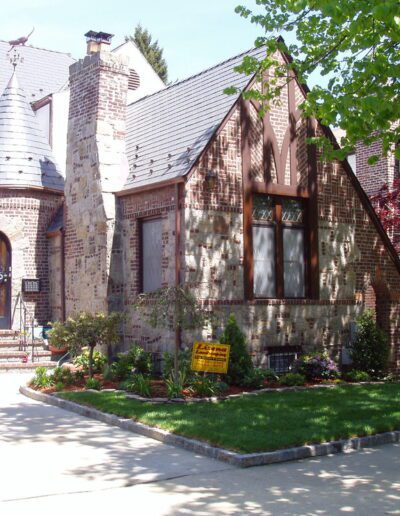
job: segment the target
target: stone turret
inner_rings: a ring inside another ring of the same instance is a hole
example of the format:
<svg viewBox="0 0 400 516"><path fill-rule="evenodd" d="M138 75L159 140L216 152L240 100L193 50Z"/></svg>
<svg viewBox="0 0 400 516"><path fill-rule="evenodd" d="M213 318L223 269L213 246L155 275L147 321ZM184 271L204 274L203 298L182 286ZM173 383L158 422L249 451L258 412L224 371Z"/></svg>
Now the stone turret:
<svg viewBox="0 0 400 516"><path fill-rule="evenodd" d="M70 67L70 100L68 132L66 179L65 195L66 199L66 229L65 252L66 287L66 315L82 310L99 311L107 311L109 304L108 293L110 289L110 271L113 242L115 237L116 203L114 192L120 190L127 175L127 162L125 154L126 116L126 100L129 70L125 57L104 51L104 46L100 46L98 52L93 52Z"/></svg>

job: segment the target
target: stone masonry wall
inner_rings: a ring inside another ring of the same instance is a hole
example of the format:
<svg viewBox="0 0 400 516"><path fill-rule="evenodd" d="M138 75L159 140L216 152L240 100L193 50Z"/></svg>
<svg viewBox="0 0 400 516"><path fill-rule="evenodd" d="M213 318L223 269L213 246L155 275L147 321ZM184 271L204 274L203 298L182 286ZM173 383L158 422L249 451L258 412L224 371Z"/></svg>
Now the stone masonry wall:
<svg viewBox="0 0 400 516"><path fill-rule="evenodd" d="M51 318L49 302L48 242L46 232L49 225L63 201L63 196L30 189L23 190L1 189L0 196L0 229L10 240L12 251L12 325L13 329L19 329L19 318L20 314L18 297L21 292L23 278L39 278L41 282L41 292L37 294L23 294L23 298L27 308L29 321L33 317L36 324L45 325Z"/></svg>
<svg viewBox="0 0 400 516"><path fill-rule="evenodd" d="M125 134L126 100L128 81L128 67L125 57L103 52L88 56L70 67L70 104L68 134L67 161L65 194L66 198L65 257L66 283L66 315L82 310L99 311L107 311L109 307L108 295L112 279L110 275L113 245L117 237L115 221L116 215L116 202L114 192L120 190L127 174L125 152Z"/></svg>

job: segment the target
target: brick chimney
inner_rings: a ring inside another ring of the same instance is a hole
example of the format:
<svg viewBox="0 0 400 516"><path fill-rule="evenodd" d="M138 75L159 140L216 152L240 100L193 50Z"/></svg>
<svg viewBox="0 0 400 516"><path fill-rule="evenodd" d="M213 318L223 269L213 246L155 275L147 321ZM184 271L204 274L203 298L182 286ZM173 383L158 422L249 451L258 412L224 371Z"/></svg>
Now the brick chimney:
<svg viewBox="0 0 400 516"><path fill-rule="evenodd" d="M126 118L126 101L129 71L126 57L108 51L112 35L90 31L87 35L90 54L70 67L70 99L68 127L65 196L66 213L65 234L66 306L67 315L81 310L94 311L107 311L109 306L110 272L116 223L116 201L114 192L120 190L127 175L127 162L125 152Z"/></svg>

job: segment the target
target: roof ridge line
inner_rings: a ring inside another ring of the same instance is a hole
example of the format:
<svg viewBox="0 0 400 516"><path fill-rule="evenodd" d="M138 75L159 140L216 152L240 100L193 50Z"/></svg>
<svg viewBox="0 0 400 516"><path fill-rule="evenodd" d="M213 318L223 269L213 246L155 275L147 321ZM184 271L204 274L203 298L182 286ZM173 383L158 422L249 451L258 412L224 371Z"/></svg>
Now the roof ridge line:
<svg viewBox="0 0 400 516"><path fill-rule="evenodd" d="M39 47L32 45L22 45L22 46L39 50L66 55L66 56L70 57L76 61L76 60L71 54L71 53L55 50L47 49L48 48ZM9 44L9 41L4 40L0 39L0 42Z"/></svg>
<svg viewBox="0 0 400 516"><path fill-rule="evenodd" d="M249 49L229 58L219 62L207 68L206 68L199 72L189 76L181 80L175 82L158 91L151 94L145 96L139 99L128 104L128 107L138 103L148 98L150 98L162 92L166 92L174 87L179 85L194 78L222 65L239 57L248 54L254 50L256 50L261 47L253 47Z"/></svg>

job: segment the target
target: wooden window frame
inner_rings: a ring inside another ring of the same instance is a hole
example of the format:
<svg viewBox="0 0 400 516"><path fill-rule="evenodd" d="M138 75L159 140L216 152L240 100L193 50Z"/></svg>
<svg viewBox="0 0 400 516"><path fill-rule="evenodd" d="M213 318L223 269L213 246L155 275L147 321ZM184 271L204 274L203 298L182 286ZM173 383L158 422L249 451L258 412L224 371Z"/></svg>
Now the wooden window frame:
<svg viewBox="0 0 400 516"><path fill-rule="evenodd" d="M166 218L162 213L156 215L145 217L138 219L139 229L138 233L139 233L138 237L139 243L139 267L138 276L139 294L148 293L143 291L144 277L143 254L143 223L153 220L158 220L162 221Z"/></svg>
<svg viewBox="0 0 400 516"><path fill-rule="evenodd" d="M309 233L307 223L308 204L303 198L291 196L280 196L264 194L273 199L273 221L260 222L252 220L252 226L269 226L274 228L275 244L275 297L257 296L254 293L254 281L253 284L253 299L286 299L290 300L307 299L310 295L310 285L309 274L310 274L308 245L309 241ZM304 239L304 296L292 297L284 295L284 247L283 238L284 228L297 228L303 231ZM304 214L302 223L290 222L286 223L282 221L283 204L286 199L301 200ZM252 253L254 252L252 247Z"/></svg>
<svg viewBox="0 0 400 516"><path fill-rule="evenodd" d="M284 176L282 169L278 175L278 183L273 183L267 169L270 163L269 152L272 145L275 164L280 164L280 170L284 161L277 148L276 140L270 120L268 112L264 115L264 164L266 168L264 181L253 181L251 174L251 156L250 135L251 129L250 102L242 98L240 105L241 113L241 142L243 193L243 217L244 251L243 259L244 273L244 299L248 301L254 301L254 269L252 227L253 193L260 193L277 196L306 199L306 214L305 218L306 236L306 243L305 247L309 253L306 263L308 268L306 298L319 300L319 260L318 237L318 194L317 171L317 150L314 144L307 144L307 153L308 183L304 186L297 185L297 160L291 158L291 185L284 184ZM282 154L286 155L286 151L290 149L291 156L295 158L296 138L294 125L290 124L287 130L288 133ZM312 137L316 135L317 121L310 117L307 121L307 136ZM294 112L292 107L291 117L295 122L301 116L298 110ZM279 299L291 299L282 297Z"/></svg>

